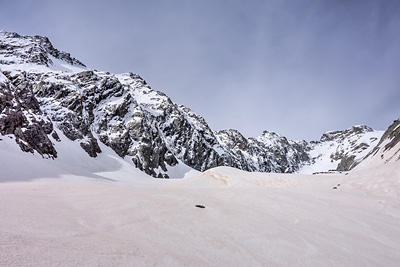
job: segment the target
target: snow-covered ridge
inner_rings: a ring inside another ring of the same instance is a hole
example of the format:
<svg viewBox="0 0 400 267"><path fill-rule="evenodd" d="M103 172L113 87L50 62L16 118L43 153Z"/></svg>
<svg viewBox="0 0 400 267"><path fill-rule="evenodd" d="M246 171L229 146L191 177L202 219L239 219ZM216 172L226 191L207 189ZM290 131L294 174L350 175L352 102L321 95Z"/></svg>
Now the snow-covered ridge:
<svg viewBox="0 0 400 267"><path fill-rule="evenodd" d="M86 70L86 67L83 63L76 59L71 57L69 53L63 52L55 49L47 37L37 36L22 36L16 33L11 33L3 31L0 31L0 63L2 66L2 70L7 71L21 70L22 71L30 71L45 72L49 71L72 72L80 72Z"/></svg>
<svg viewBox="0 0 400 267"><path fill-rule="evenodd" d="M48 38L37 36L22 36L2 31L0 35L0 134L13 136L23 151L40 154L44 157L56 158L58 156L55 144L60 141L57 131L61 131L70 141L78 143L93 159L102 153L101 145L109 147L119 156L128 160L133 165L146 173L155 177L169 177L173 170L192 168L201 172L216 166L229 166L249 171L274 172L304 172L325 171L332 169L348 170L355 166L373 147L383 133L364 126L355 126L346 130L325 133L319 141L309 143L305 141L292 141L273 132L265 131L257 138L246 138L235 130L213 131L202 117L183 105L177 105L163 93L152 89L139 75L131 73L115 74L87 69L82 63L65 52L61 52L53 47Z"/></svg>

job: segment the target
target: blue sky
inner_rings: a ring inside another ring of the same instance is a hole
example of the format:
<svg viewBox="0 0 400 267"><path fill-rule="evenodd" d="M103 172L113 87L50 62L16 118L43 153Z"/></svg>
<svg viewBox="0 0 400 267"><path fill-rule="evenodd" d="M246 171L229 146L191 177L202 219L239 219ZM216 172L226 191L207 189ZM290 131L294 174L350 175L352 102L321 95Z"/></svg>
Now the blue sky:
<svg viewBox="0 0 400 267"><path fill-rule="evenodd" d="M137 1L12 1L0 0L0 28L7 31L14 31L24 35L46 35L57 49L67 51L93 69L110 71L114 73L133 72L142 76L153 89L164 92L177 103L186 105L204 117L214 130L233 128L238 130L248 137L260 135L263 130L275 131L292 139L317 140L325 131L345 129L356 124L365 124L377 129L385 130L394 120L400 117L400 1L381 0L340 1L300 0L294 1L276 0L254 1L169 0Z"/></svg>

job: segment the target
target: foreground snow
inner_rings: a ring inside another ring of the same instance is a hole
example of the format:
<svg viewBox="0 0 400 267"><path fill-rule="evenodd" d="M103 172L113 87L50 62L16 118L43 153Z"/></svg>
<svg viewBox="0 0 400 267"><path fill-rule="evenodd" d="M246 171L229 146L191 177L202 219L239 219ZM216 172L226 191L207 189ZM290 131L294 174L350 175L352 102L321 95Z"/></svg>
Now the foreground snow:
<svg viewBox="0 0 400 267"><path fill-rule="evenodd" d="M0 186L0 266L214 266L397 266L400 259L400 183L399 162L389 163L378 168L365 170L344 175L314 175L249 173L225 167L216 168L194 177L177 180L162 180L145 177L139 171L133 174L123 162L110 159L115 168L112 172L101 172L91 175L83 175L83 170L75 169L75 175L55 172L65 168L52 162L40 159L36 169L29 173L16 170L21 181L24 175L40 179L31 182L11 182L2 174ZM51 175L43 175L43 168L47 168ZM195 208L197 204L204 205L205 209ZM35 162L31 159L24 162L31 164Z"/></svg>

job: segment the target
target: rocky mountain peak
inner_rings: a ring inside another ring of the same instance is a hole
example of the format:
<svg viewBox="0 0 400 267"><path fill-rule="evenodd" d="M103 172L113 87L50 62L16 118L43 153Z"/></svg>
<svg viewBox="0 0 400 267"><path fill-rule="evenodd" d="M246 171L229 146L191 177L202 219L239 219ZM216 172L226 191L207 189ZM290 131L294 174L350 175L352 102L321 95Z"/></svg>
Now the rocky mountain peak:
<svg viewBox="0 0 400 267"><path fill-rule="evenodd" d="M286 143L288 144L289 142L286 137L282 136L279 134L278 133L266 130L265 129L259 137L257 137L257 140L263 143L267 146L274 146L278 144L279 143Z"/></svg>
<svg viewBox="0 0 400 267"><path fill-rule="evenodd" d="M0 31L0 63L4 65L16 65L30 63L41 65L48 67L53 65L53 59L59 59L71 65L82 67L86 67L83 63L76 59L71 57L69 53L63 52L55 48L47 37L37 36L23 36L16 33L12 33L4 31Z"/></svg>
<svg viewBox="0 0 400 267"><path fill-rule="evenodd" d="M248 140L238 131L234 129L228 129L224 130L221 130L214 133L217 137L219 142L224 144L225 145L230 149L237 150L245 150L248 146Z"/></svg>

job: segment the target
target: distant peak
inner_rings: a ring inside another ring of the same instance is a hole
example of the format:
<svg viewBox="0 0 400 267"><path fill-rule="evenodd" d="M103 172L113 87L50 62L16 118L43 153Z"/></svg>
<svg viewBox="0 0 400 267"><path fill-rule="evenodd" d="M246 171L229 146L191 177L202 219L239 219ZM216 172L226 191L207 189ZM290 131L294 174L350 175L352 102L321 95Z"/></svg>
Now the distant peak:
<svg viewBox="0 0 400 267"><path fill-rule="evenodd" d="M277 133L272 131L264 130L261 135L257 138L259 141L263 141L267 139L279 139L284 138L284 137Z"/></svg>
<svg viewBox="0 0 400 267"><path fill-rule="evenodd" d="M320 140L322 142L326 141L330 141L350 136L350 135L361 134L369 132L375 132L372 128L365 125L355 125L345 130L333 131L329 131L323 134Z"/></svg>

